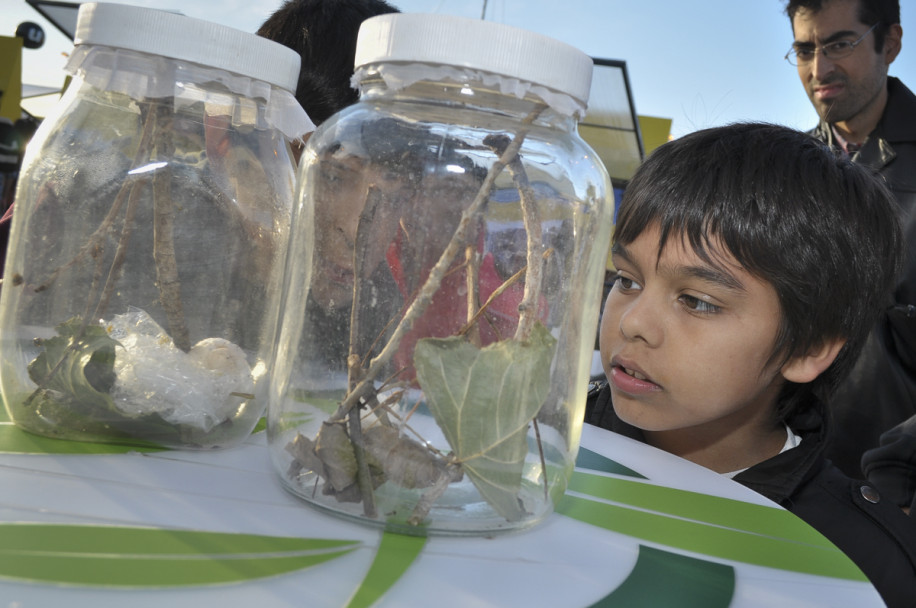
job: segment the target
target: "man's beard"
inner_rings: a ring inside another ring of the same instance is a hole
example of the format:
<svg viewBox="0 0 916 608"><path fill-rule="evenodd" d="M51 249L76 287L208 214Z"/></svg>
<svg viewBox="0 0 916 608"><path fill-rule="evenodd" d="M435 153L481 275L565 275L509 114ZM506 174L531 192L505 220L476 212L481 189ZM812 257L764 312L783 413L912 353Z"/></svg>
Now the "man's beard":
<svg viewBox="0 0 916 608"><path fill-rule="evenodd" d="M880 76L877 82L873 80L855 85L851 84L847 78L840 76L815 84L822 85L840 83L844 85L843 93L837 98L825 101L818 100L814 97L813 90L809 92L809 97L818 114L824 122L831 124L848 121L852 119L872 104L881 91L882 87L886 87L886 76Z"/></svg>

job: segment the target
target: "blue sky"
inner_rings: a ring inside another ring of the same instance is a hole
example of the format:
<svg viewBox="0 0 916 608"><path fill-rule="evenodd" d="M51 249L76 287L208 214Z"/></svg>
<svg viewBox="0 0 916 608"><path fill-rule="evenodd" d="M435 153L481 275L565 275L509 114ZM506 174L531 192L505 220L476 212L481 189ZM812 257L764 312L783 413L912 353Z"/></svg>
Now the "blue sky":
<svg viewBox="0 0 916 608"><path fill-rule="evenodd" d="M799 83L796 71L782 59L793 38L782 0L388 0L403 11L449 14L480 18L486 2L486 19L542 33L573 45L592 56L624 60L627 65L637 111L641 114L673 118L672 133L677 136L702 128L740 120L765 120L799 128L810 128L817 118ZM0 0L0 35L13 35L17 24L27 19L42 24L48 37L43 49L23 51L24 80L33 84L58 85L62 82L63 54L69 52L73 45L23 0ZM205 19L251 32L280 4L282 0L122 0L126 3L179 11L191 17ZM891 67L891 74L901 77L911 88L916 88L916 4L911 0L902 0L903 52Z"/></svg>

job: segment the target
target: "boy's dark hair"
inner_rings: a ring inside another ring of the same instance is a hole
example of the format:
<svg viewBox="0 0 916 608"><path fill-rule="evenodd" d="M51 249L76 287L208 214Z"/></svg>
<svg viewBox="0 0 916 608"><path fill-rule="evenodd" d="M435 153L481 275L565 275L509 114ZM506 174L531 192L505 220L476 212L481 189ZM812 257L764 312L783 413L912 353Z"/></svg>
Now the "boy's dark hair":
<svg viewBox="0 0 916 608"><path fill-rule="evenodd" d="M359 94L349 84L354 71L355 51L359 27L364 20L377 15L400 11L383 0L288 0L261 25L256 34L282 44L298 52L301 58L301 68L295 96L313 122L318 125L338 111L356 102Z"/></svg>
<svg viewBox="0 0 916 608"><path fill-rule="evenodd" d="M885 37L890 26L900 23L900 13L899 0L858 0L858 18L861 23L869 27L878 24L874 31L874 48L877 53L883 49ZM791 21L794 21L795 15L800 8L816 14L823 8L824 3L831 0L788 0L785 11Z"/></svg>
<svg viewBox="0 0 916 608"><path fill-rule="evenodd" d="M805 384L788 383L780 396L776 414L781 421L810 400L811 393L826 403L839 381L849 372L869 333L890 301L890 295L902 264L903 244L897 206L888 189L863 166L855 164L809 135L784 127L766 124L736 124L696 132L660 146L637 171L626 190L618 213L615 238L621 245L628 245L653 224L660 227L659 256L671 238L681 239L708 263L721 266L711 245L716 238L746 271L775 287L782 317L770 362L784 363L794 356L806 355L830 339L845 338L846 342L833 364L813 382Z"/></svg>

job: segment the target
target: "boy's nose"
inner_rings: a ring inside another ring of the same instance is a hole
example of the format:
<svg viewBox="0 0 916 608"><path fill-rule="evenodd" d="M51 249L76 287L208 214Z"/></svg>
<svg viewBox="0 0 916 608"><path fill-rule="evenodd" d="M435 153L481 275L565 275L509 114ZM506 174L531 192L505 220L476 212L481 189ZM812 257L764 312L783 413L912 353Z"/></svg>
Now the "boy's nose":
<svg viewBox="0 0 916 608"><path fill-rule="evenodd" d="M622 336L626 339L632 341L640 340L651 346L656 346L661 342L662 334L661 313L647 297L643 294L628 303L620 317L619 328Z"/></svg>

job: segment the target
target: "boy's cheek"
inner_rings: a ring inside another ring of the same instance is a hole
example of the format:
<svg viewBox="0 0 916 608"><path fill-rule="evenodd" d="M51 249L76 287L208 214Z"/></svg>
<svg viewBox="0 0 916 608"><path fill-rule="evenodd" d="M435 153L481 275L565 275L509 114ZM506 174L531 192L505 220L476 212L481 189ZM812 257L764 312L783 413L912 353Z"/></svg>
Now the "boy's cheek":
<svg viewBox="0 0 916 608"><path fill-rule="evenodd" d="M610 304L611 298L610 295L603 311L601 323L599 329L599 346L602 364L604 371L607 376L610 372L610 359L615 341L619 336L617 315Z"/></svg>

